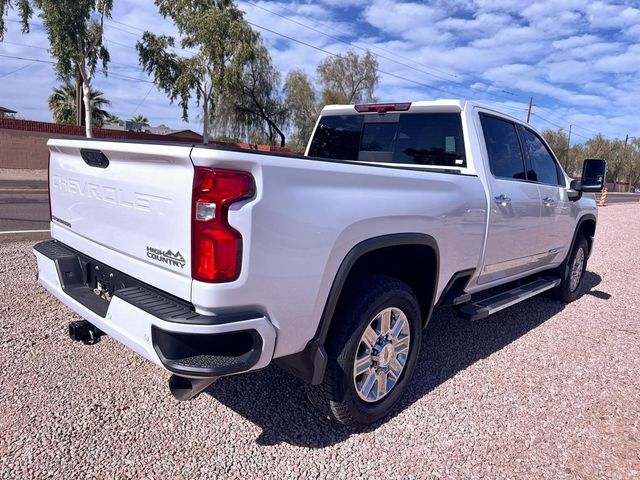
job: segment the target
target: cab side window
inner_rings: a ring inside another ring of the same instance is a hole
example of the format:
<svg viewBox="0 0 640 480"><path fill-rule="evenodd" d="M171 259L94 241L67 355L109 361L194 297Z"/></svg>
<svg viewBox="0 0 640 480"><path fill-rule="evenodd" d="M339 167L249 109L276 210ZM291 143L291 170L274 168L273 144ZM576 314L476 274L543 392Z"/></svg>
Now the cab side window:
<svg viewBox="0 0 640 480"><path fill-rule="evenodd" d="M521 128L521 132L530 169L529 174L529 180L551 185L560 185L560 181L559 172L556 163L551 154L544 144L537 135L525 128Z"/></svg>
<svg viewBox="0 0 640 480"><path fill-rule="evenodd" d="M516 129L516 125L508 121L487 115L481 114L481 121L489 159L490 169L494 176L499 178L524 180L526 179L525 164L520 143Z"/></svg>

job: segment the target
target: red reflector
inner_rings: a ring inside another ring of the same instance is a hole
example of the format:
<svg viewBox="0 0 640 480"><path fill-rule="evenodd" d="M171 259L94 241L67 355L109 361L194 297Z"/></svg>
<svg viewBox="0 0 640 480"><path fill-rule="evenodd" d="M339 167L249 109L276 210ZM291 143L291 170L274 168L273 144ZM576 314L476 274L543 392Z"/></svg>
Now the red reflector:
<svg viewBox="0 0 640 480"><path fill-rule="evenodd" d="M411 102L407 102L405 103L391 103L369 104L365 104L355 105L355 110L360 113L373 112L382 113L394 111L408 111L411 105Z"/></svg>
<svg viewBox="0 0 640 480"><path fill-rule="evenodd" d="M192 204L192 277L197 280L207 282L226 282L236 280L240 273L242 250L242 235L228 224L228 207L233 203L253 196L255 192L253 177L249 173L245 172L195 167ZM213 204L215 206L207 205L206 209L198 208L199 203Z"/></svg>

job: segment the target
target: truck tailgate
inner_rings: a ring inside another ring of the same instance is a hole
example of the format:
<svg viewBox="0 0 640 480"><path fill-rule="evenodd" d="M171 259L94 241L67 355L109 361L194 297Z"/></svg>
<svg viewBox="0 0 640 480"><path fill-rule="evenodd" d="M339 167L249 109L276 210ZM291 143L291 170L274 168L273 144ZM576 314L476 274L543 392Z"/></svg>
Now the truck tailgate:
<svg viewBox="0 0 640 480"><path fill-rule="evenodd" d="M52 139L48 143L51 152L50 161L49 186L51 196L52 236L67 245L138 279L186 300L190 299L191 277L191 200L194 169L190 159L191 146L158 145L97 141Z"/></svg>

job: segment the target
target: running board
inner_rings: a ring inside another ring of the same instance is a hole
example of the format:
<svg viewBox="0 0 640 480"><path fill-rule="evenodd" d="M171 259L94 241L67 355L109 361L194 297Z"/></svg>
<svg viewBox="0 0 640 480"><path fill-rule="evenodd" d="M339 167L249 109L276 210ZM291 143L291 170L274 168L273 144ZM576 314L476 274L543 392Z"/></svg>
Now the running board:
<svg viewBox="0 0 640 480"><path fill-rule="evenodd" d="M473 303L465 305L458 310L458 315L469 320L478 320L483 319L490 315L555 287L560 284L561 278L545 277L540 277L528 283L486 299Z"/></svg>

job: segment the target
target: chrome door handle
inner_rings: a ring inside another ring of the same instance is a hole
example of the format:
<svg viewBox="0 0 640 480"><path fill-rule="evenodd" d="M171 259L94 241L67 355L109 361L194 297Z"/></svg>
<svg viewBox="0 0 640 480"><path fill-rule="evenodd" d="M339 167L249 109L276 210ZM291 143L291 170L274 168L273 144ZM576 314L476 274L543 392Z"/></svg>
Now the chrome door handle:
<svg viewBox="0 0 640 480"><path fill-rule="evenodd" d="M511 204L511 198L503 194L494 197L496 203L501 206L506 207L506 206Z"/></svg>
<svg viewBox="0 0 640 480"><path fill-rule="evenodd" d="M555 202L552 198L548 197L545 197L542 199L544 204L547 206L552 206Z"/></svg>

